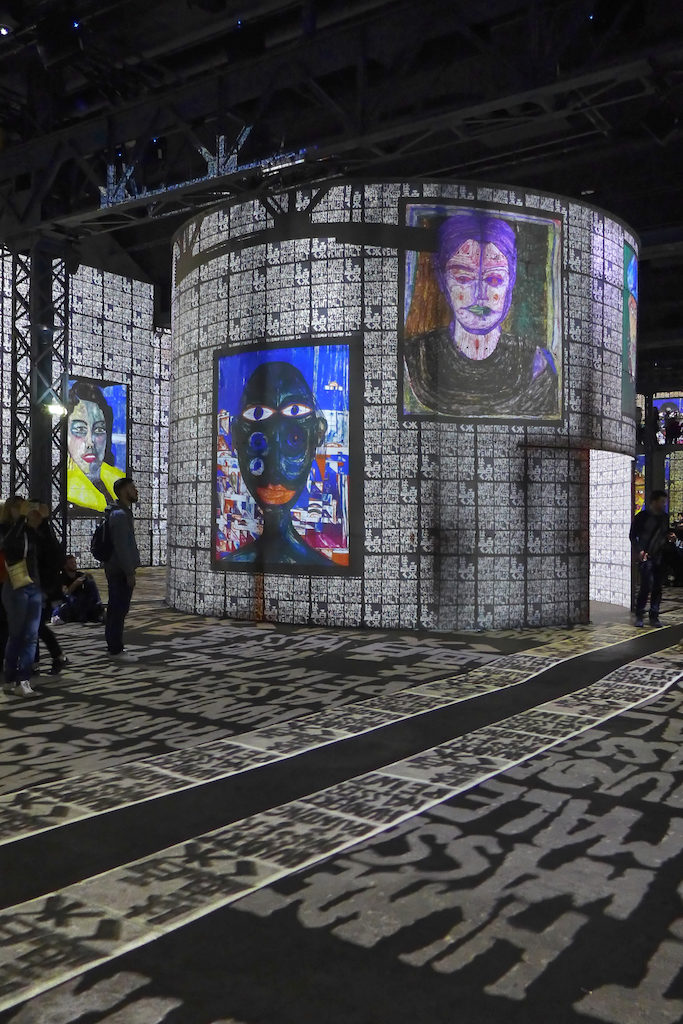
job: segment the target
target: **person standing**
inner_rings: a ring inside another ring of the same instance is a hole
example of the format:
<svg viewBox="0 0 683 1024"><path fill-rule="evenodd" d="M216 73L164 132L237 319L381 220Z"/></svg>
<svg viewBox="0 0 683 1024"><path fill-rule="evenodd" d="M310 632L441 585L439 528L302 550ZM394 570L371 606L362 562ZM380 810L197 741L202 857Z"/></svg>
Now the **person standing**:
<svg viewBox="0 0 683 1024"><path fill-rule="evenodd" d="M111 557L104 563L109 592L106 620L105 633L108 651L113 656L120 656L124 649L123 634L125 618L128 612L136 582L136 570L140 565L140 558L135 536L132 505L138 501L138 491L131 477L123 477L113 483L117 499L110 507L107 518L107 529L112 548Z"/></svg>
<svg viewBox="0 0 683 1024"><path fill-rule="evenodd" d="M41 587L43 594L43 606L38 634L38 643L36 648L35 671L39 673L40 655L40 641L44 644L52 659L50 674L57 675L69 664L69 659L64 653L58 640L50 626L52 602L60 596L60 572L64 559L63 550L55 534L50 518L50 511L48 506L38 501L29 501L30 506L38 510L42 520L36 530L38 541L38 556Z"/></svg>
<svg viewBox="0 0 683 1024"><path fill-rule="evenodd" d="M662 592L663 564L664 552L669 526L666 510L667 494L662 490L654 490L651 494L647 506L634 517L629 535L639 571L640 585L636 601L636 626L643 627L645 612L649 597L650 603L649 619L652 627L662 627L659 615Z"/></svg>
<svg viewBox="0 0 683 1024"><path fill-rule="evenodd" d="M4 551L9 578L2 586L2 600L7 617L8 637L4 660L5 678L4 691L9 695L30 698L38 696L30 682L35 656L43 602L39 570L39 551L40 543L37 531L43 518L39 510L19 496L12 496L5 503L0 524L0 545Z"/></svg>

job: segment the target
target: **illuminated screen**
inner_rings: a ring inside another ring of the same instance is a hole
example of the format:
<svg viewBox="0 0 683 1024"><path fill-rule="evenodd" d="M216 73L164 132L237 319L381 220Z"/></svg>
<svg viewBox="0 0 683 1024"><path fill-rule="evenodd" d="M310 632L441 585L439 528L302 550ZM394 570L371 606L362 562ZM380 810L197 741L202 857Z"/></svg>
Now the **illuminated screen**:
<svg viewBox="0 0 683 1024"><path fill-rule="evenodd" d="M352 352L360 347L344 342L242 350L219 354L216 361L215 410L216 420L215 565L220 568L254 572L264 568L278 572L341 573L350 572L354 531L351 527L350 504L353 428L350 404L350 371Z"/></svg>
<svg viewBox="0 0 683 1024"><path fill-rule="evenodd" d="M633 248L625 242L624 247L623 317L622 380L622 413L635 419L636 397L636 354L638 303L638 262Z"/></svg>
<svg viewBox="0 0 683 1024"><path fill-rule="evenodd" d="M640 455L635 458L634 477L634 501L636 513L642 510L645 505L645 455Z"/></svg>
<svg viewBox="0 0 683 1024"><path fill-rule="evenodd" d="M86 514L99 514L116 499L113 487L116 480L126 475L127 463L128 385L78 378L69 378L67 384L67 500L72 512Z"/></svg>
<svg viewBox="0 0 683 1024"><path fill-rule="evenodd" d="M679 395L655 395L653 403L653 412L656 412L656 420L657 426L656 439L659 444L683 445L683 398Z"/></svg>
<svg viewBox="0 0 683 1024"><path fill-rule="evenodd" d="M402 278L402 414L409 417L559 422L562 414L561 247L561 221L503 208L441 203L405 203L405 221L415 237L415 247L404 251Z"/></svg>

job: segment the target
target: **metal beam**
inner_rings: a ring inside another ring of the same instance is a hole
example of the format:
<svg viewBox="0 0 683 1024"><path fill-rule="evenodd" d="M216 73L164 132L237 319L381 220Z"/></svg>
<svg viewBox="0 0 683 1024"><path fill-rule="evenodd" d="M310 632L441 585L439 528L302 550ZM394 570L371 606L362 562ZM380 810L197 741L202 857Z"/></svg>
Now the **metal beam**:
<svg viewBox="0 0 683 1024"><path fill-rule="evenodd" d="M10 414L11 420L10 428L11 444L10 485L12 494L28 495L30 481L29 474L31 412L31 338L30 315L30 285L31 263L29 256L18 253L12 257L12 393Z"/></svg>
<svg viewBox="0 0 683 1024"><path fill-rule="evenodd" d="M428 150L427 139L445 131L458 133L450 146L455 148L491 136L495 139L496 131L515 132L527 127L546 136L542 144L546 151L554 146L567 146L566 133L562 130L568 116L590 111L593 121L586 117L586 132L575 134L584 141L589 133L604 134L604 120L595 125L596 111L652 93L651 66L647 61L636 61L556 82L499 99L447 109L421 117L393 119L355 136L348 132L349 121L339 124L336 132L309 151L309 163L315 164L331 157L353 158L359 167L368 169L396 159L399 154L419 145L418 155ZM196 197L206 195L208 204L220 198L216 193L236 194L258 183L262 160L237 166L237 160L221 161L216 156L210 169L213 173L170 187L130 195L126 187L131 177L126 169L121 180L112 176L103 186L102 208L81 209L47 220L36 217L32 224L23 223L6 210L0 222L0 236L7 242L25 239L27 231L34 230L76 233L118 230L139 225L140 221L178 213L196 206ZM159 116L178 129L178 117L164 106L156 106ZM396 153L385 152L378 156L378 147L397 146ZM500 162L501 155L480 158L482 163ZM145 122L145 132L155 131L153 118ZM547 139L548 132L556 131L557 139ZM321 163L320 175L325 176L326 168ZM317 97L324 103L327 98L318 92ZM542 115L535 113L539 108L548 111ZM471 168L471 160L460 164ZM513 153L521 157L518 146Z"/></svg>

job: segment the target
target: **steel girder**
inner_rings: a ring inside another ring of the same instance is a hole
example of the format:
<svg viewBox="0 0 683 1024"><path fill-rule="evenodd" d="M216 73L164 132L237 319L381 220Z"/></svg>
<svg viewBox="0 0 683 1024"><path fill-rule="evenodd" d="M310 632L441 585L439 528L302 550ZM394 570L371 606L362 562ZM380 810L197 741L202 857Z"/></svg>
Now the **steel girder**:
<svg viewBox="0 0 683 1024"><path fill-rule="evenodd" d="M13 494L28 494L30 482L29 471L32 407L31 383L32 379L31 368L30 287L31 261L28 255L17 253L12 258L12 381L11 422L10 427L11 447L10 485Z"/></svg>
<svg viewBox="0 0 683 1024"><path fill-rule="evenodd" d="M66 540L66 432L63 418L48 413L46 405L64 402L63 392L68 363L69 309L69 277L66 261L40 246L30 254L14 254L12 262L12 352L11 455L10 478L12 492L39 499L51 507L55 530L60 540Z"/></svg>
<svg viewBox="0 0 683 1024"><path fill-rule="evenodd" d="M414 4L396 4L394 18L373 17L360 26L345 26L323 40L299 40L296 46L244 65L210 67L200 79L0 152L0 239L17 247L47 231L69 238L139 226L140 221L176 216L263 183L261 168L283 154L240 163L238 154L251 126L273 124L278 132L299 131L302 143L290 157L301 156L301 180L335 174L334 159L342 163L344 173L395 173L399 163L407 174L456 173L462 176L488 173L526 151L527 158L546 159L551 154L604 142L611 130L610 114L656 94L664 68L680 65L683 55L671 45L640 59L617 61L598 69L559 74L549 52L538 53L538 68L529 69L468 28L459 5L426 1L416 22ZM164 186L147 190L137 178L150 138L173 138L173 152L164 160ZM59 174L68 167L91 194L71 196L71 209L55 212L47 204ZM458 34L468 55L439 53L428 63L419 48L435 47L445 31ZM472 83L463 69L480 59L482 72ZM15 180L31 172L31 188L20 194ZM198 170L195 175L179 174L185 156ZM207 125L215 126L214 143L207 143ZM556 12L576 8L571 4L555 6ZM265 184L280 184L274 173ZM567 42L554 41L560 54ZM537 21L539 4L531 5ZM135 140L122 151L124 140Z"/></svg>

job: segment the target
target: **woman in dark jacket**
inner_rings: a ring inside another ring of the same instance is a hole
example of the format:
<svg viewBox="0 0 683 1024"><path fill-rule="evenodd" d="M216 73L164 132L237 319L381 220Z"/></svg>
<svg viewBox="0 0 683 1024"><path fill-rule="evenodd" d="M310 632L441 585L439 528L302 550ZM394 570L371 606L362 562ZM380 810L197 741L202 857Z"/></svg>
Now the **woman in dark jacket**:
<svg viewBox="0 0 683 1024"><path fill-rule="evenodd" d="M15 588L8 579L2 586L2 602L7 616L8 636L4 662L5 674L4 690L7 694L28 698L38 696L30 681L34 660L43 603L39 570L39 554L40 546L37 531L43 519L38 508L31 508L24 499L15 496L8 499L0 515L0 546L3 550L8 567L21 563L25 558L28 582Z"/></svg>

